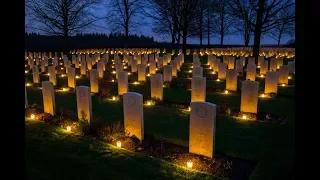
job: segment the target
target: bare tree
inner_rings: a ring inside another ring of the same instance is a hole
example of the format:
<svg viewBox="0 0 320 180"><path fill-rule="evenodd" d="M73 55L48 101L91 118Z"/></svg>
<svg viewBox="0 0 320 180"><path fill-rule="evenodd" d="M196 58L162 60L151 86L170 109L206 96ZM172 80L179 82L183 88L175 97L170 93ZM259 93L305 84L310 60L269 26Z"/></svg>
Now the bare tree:
<svg viewBox="0 0 320 180"><path fill-rule="evenodd" d="M157 33L170 34L172 38L172 46L176 40L179 44L181 36L183 40L183 48L185 53L187 39L191 34L190 27L191 29L191 24L197 16L197 12L198 0L149 0L150 5L147 6L151 8L148 12L147 15L155 21L153 30L157 32Z"/></svg>
<svg viewBox="0 0 320 180"><path fill-rule="evenodd" d="M99 18L94 15L90 10L90 6L91 7L99 2L99 0L26 0L26 7L29 12L30 11L31 18L37 23L37 27L33 27L33 29L41 31L48 34L54 35L63 36L67 38L71 35L80 31L84 28L98 20Z"/></svg>
<svg viewBox="0 0 320 180"><path fill-rule="evenodd" d="M187 43L187 37L190 36L190 23L193 22L194 19L197 18L198 12L197 13L197 8L199 4L199 1L195 0L182 0L180 4L181 9L180 14L180 23L182 32L183 44L183 51L185 54Z"/></svg>
<svg viewBox="0 0 320 180"><path fill-rule="evenodd" d="M190 30L191 36L199 38L200 42L200 48L202 47L203 41L202 43L204 37L205 38L207 34L205 34L205 29L207 24L205 24L205 15L207 14L208 8L208 4L209 4L208 0L199 0L198 2L197 11L198 13L196 17L190 26Z"/></svg>
<svg viewBox="0 0 320 180"><path fill-rule="evenodd" d="M116 33L120 32L124 33L127 38L129 34L129 32L136 30L139 25L142 25L142 18L140 15L143 13L144 3L142 0L110 0L109 6L110 10L110 12L107 18L108 18L108 23L111 28L111 31Z"/></svg>
<svg viewBox="0 0 320 180"><path fill-rule="evenodd" d="M215 10L216 14L214 22L214 32L220 36L220 46L222 46L223 45L224 37L230 35L234 34L235 32L233 28L234 26L234 18L231 12L231 9L228 3L231 0L216 0L215 3Z"/></svg>
<svg viewBox="0 0 320 180"><path fill-rule="evenodd" d="M281 40L283 37L290 36L294 36L294 19L291 19L289 18L293 12L293 9L289 8L288 8L281 10L281 12L279 14L280 17L278 18L283 18L284 20L279 24L269 31L271 32L267 33L269 34L269 36L277 41L277 45L280 46Z"/></svg>
<svg viewBox="0 0 320 180"><path fill-rule="evenodd" d="M147 3L148 8L145 9L144 14L148 17L152 19L153 23L152 22L153 27L152 29L154 33L164 35L170 35L171 37L171 41L172 47L174 46L178 29L177 15L178 7L180 6L176 6L178 0L167 1L159 0L148 0Z"/></svg>
<svg viewBox="0 0 320 180"><path fill-rule="evenodd" d="M286 18L280 18L279 13L284 9L293 7L295 3L293 0L231 0L233 1L228 3L233 10L233 13L239 17L245 17L245 21L249 24L250 29L254 32L254 39L253 56L257 59L259 55L260 47L261 34L267 32L274 28L283 22L287 19L294 19L295 15L291 14ZM245 9L246 3L249 3L251 8L254 12L256 16L252 19L249 18L249 14Z"/></svg>
<svg viewBox="0 0 320 180"><path fill-rule="evenodd" d="M244 41L244 45L247 47L249 44L252 34L253 33L249 23L246 19L247 18L251 21L253 21L254 20L256 15L248 0L241 0L243 10L248 17L244 16L237 16L237 14L233 14L234 16L235 20L234 27L239 34L243 37ZM233 11L231 12L233 13Z"/></svg>
<svg viewBox="0 0 320 180"><path fill-rule="evenodd" d="M215 4L214 5L214 0L207 0L207 7L204 17L205 30L204 28L205 32L206 30L206 35L208 42L208 47L210 44L210 38L213 31L214 18L215 16L214 12L214 8Z"/></svg>

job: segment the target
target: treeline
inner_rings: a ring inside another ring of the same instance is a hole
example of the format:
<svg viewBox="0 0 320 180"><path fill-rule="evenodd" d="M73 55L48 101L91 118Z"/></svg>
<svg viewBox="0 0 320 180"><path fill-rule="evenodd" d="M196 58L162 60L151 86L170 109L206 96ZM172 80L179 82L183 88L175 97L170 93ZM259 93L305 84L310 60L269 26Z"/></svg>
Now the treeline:
<svg viewBox="0 0 320 180"><path fill-rule="evenodd" d="M75 36L70 36L68 42L68 47L66 47L65 40L64 36L51 36L41 35L37 33L25 33L25 49L29 51L64 51L68 49L82 49L89 48L87 49L96 48L158 48L163 48L170 49L174 48L177 49L182 48L181 45L176 45L172 46L172 44L167 42L158 42L154 41L153 37L142 36L134 35L130 35L126 38L124 34L100 34L96 33L86 34L78 34ZM225 45L213 44L211 45L202 45L202 48L239 47L241 47L244 45ZM187 48L191 49L196 48L200 48L200 45L196 44L188 44ZM290 40L284 47L294 47L294 40ZM276 45L261 45L267 47L276 47Z"/></svg>
<svg viewBox="0 0 320 180"><path fill-rule="evenodd" d="M30 51L34 50L37 51L45 51L49 50L56 51L62 51L66 48L70 49L97 48L111 48L119 47L117 48L134 47L157 47L163 43L158 43L154 41L153 37L149 37L141 35L142 36L134 35L125 36L122 34L117 34L113 33L109 34L100 34L96 33L86 34L77 34L74 36L68 36L67 48L66 45L65 37L61 36L48 36L42 35L35 33L25 33L25 48Z"/></svg>

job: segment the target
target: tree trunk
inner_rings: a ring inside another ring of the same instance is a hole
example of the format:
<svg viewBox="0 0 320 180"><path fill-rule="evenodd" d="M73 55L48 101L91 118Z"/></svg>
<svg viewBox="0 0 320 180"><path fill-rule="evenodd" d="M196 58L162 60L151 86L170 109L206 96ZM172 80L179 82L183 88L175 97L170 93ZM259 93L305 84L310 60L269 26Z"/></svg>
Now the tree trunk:
<svg viewBox="0 0 320 180"><path fill-rule="evenodd" d="M254 43L253 48L253 58L254 56L257 64L257 60L259 55L260 48L261 32L262 34L261 30L261 26L259 27L256 26L255 29Z"/></svg>
<svg viewBox="0 0 320 180"><path fill-rule="evenodd" d="M248 46L250 39L250 33L248 32L249 30L247 27L245 30L245 38L244 36L245 43L245 47L249 47Z"/></svg>
<svg viewBox="0 0 320 180"><path fill-rule="evenodd" d="M69 38L68 23L68 17L65 17L64 20L63 35L63 51L65 54L69 53L69 43L68 38L69 40L68 36Z"/></svg>
<svg viewBox="0 0 320 180"><path fill-rule="evenodd" d="M125 26L125 37L127 38L128 37L129 25L128 21L126 21Z"/></svg>
<svg viewBox="0 0 320 180"><path fill-rule="evenodd" d="M225 33L221 33L220 43L220 47L222 47L223 46L224 34Z"/></svg>
<svg viewBox="0 0 320 180"><path fill-rule="evenodd" d="M201 6L200 13L200 30L199 28L200 32L199 34L200 42L200 48L202 48L202 44L203 34L203 9Z"/></svg>
<svg viewBox="0 0 320 180"><path fill-rule="evenodd" d="M282 38L283 26L282 27L282 28L279 33L279 35L277 41L277 46L280 46L281 38Z"/></svg>
<svg viewBox="0 0 320 180"><path fill-rule="evenodd" d="M244 28L245 28L244 31L244 42L245 40L244 44L245 42L245 47L249 47L248 46L250 39L250 30L247 23L245 21Z"/></svg>
<svg viewBox="0 0 320 180"><path fill-rule="evenodd" d="M251 40L248 38L246 38L245 41L245 47L248 47L249 46L249 42Z"/></svg>
<svg viewBox="0 0 320 180"><path fill-rule="evenodd" d="M279 34L277 42L277 45L279 48L281 39L281 34Z"/></svg>
<svg viewBox="0 0 320 180"><path fill-rule="evenodd" d="M184 26L183 29L183 49L184 55L186 53L187 43L187 26Z"/></svg>
<svg viewBox="0 0 320 180"><path fill-rule="evenodd" d="M225 16L224 11L221 11L220 16L221 16L220 27L220 37L221 35L220 40L220 46L221 48L223 44L224 34L224 14Z"/></svg>
<svg viewBox="0 0 320 180"><path fill-rule="evenodd" d="M173 30L172 34L172 38L171 47L174 48L175 42L175 34Z"/></svg>
<svg viewBox="0 0 320 180"><path fill-rule="evenodd" d="M178 32L178 40L177 41L179 49L180 47L180 40L181 42L180 30Z"/></svg>
<svg viewBox="0 0 320 180"><path fill-rule="evenodd" d="M208 11L207 25L207 29L208 43L208 48L210 45L210 24L209 17L209 13Z"/></svg>
<svg viewBox="0 0 320 180"><path fill-rule="evenodd" d="M259 0L259 7L257 11L257 15L254 36L253 56L254 57L255 57L256 64L258 59L260 48L260 43L262 31L262 21L264 9L265 0Z"/></svg>

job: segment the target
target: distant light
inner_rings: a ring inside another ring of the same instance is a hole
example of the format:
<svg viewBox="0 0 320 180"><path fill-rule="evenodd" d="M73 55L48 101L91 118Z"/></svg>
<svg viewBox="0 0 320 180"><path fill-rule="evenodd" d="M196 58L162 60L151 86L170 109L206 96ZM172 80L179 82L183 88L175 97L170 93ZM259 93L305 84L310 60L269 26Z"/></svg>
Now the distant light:
<svg viewBox="0 0 320 180"><path fill-rule="evenodd" d="M117 141L117 147L121 148L121 141Z"/></svg>
<svg viewBox="0 0 320 180"><path fill-rule="evenodd" d="M187 162L187 166L188 168L192 168L193 164L191 160L188 160Z"/></svg>

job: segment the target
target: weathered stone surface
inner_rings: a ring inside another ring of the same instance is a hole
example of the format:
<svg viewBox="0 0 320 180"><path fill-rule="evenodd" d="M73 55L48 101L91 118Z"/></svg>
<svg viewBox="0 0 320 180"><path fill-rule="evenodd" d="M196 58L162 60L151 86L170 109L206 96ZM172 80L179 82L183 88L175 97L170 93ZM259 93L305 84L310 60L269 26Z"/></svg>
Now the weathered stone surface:
<svg viewBox="0 0 320 180"><path fill-rule="evenodd" d="M97 69L93 69L91 70L90 71L90 88L92 93L98 93L99 91L98 76L98 74Z"/></svg>
<svg viewBox="0 0 320 180"><path fill-rule="evenodd" d="M257 113L258 102L258 98L259 82L246 80L247 81L242 81L241 94L241 100L240 111L243 112L253 113Z"/></svg>
<svg viewBox="0 0 320 180"><path fill-rule="evenodd" d="M75 72L75 68L71 67L69 68L68 69L68 73L69 71L68 76L68 87L73 88L77 87L76 86Z"/></svg>
<svg viewBox="0 0 320 180"><path fill-rule="evenodd" d="M237 91L237 70L235 69L229 69L227 70L226 83L226 89L229 90L233 91Z"/></svg>
<svg viewBox="0 0 320 180"><path fill-rule="evenodd" d="M163 75L161 74L152 74L151 77L151 97L152 99L156 99L162 101L163 99Z"/></svg>
<svg viewBox="0 0 320 180"><path fill-rule="evenodd" d="M190 106L191 108L190 117L189 140L189 152L192 153L202 155L207 157L212 158L214 157L215 147L215 142L216 120L216 105L208 102L191 102Z"/></svg>
<svg viewBox="0 0 320 180"><path fill-rule="evenodd" d="M201 67L194 67L192 71L192 77L197 77L195 76L199 77L203 77L203 68Z"/></svg>
<svg viewBox="0 0 320 180"><path fill-rule="evenodd" d="M264 60L263 60L260 65L260 75L265 74L266 74L266 73L268 70L268 61Z"/></svg>
<svg viewBox="0 0 320 180"><path fill-rule="evenodd" d="M118 95L122 95L127 92L128 92L128 73L125 71L121 71L120 73L119 71L118 86Z"/></svg>
<svg viewBox="0 0 320 180"><path fill-rule="evenodd" d="M289 68L287 65L282 65L284 66L280 66L279 70L279 74L278 83L281 84L288 84Z"/></svg>
<svg viewBox="0 0 320 180"><path fill-rule="evenodd" d="M56 111L55 104L55 94L54 87L52 83L53 82L47 81L43 81L42 84L42 94L43 98L44 112L47 113L52 114L50 115L55 115Z"/></svg>
<svg viewBox="0 0 320 180"><path fill-rule="evenodd" d="M219 63L218 66L218 79L226 79L226 77L227 65L224 63Z"/></svg>
<svg viewBox="0 0 320 180"><path fill-rule="evenodd" d="M270 72L266 72L265 85L265 91L263 92L268 93L277 93L278 87L278 72L274 71L273 72L269 71Z"/></svg>
<svg viewBox="0 0 320 180"><path fill-rule="evenodd" d="M146 65L144 64L139 64L137 65L138 73L138 81L146 81Z"/></svg>
<svg viewBox="0 0 320 180"><path fill-rule="evenodd" d="M83 120L87 120L89 123L92 119L92 102L91 97L90 88L86 86L77 86L76 89L77 107L78 119Z"/></svg>
<svg viewBox="0 0 320 180"><path fill-rule="evenodd" d="M246 80L250 79L251 81L255 81L256 75L256 65L254 64L247 64L247 65Z"/></svg>
<svg viewBox="0 0 320 180"><path fill-rule="evenodd" d="M144 138L144 128L143 107L143 95L138 93L132 92L126 92L128 93L124 93L123 98L124 120L124 124L125 132L129 133L129 136L134 136L138 138L139 140L143 140Z"/></svg>
<svg viewBox="0 0 320 180"><path fill-rule="evenodd" d="M191 82L191 102L205 102L206 98L206 78L204 77L192 77Z"/></svg>

